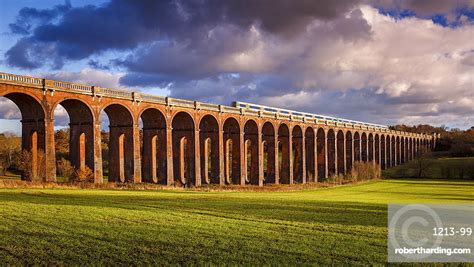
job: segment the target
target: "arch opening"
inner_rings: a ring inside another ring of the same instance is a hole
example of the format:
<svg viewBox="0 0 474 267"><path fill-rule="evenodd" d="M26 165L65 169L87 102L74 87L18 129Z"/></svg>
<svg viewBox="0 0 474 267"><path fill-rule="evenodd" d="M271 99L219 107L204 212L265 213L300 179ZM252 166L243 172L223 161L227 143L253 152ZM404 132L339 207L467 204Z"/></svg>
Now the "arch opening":
<svg viewBox="0 0 474 267"><path fill-rule="evenodd" d="M347 133L346 131L346 155L345 159L346 163L346 172L348 173L350 172L352 168L353 158L353 145L352 134L349 130Z"/></svg>
<svg viewBox="0 0 474 267"><path fill-rule="evenodd" d="M345 151L344 146L345 142L344 138L344 134L340 129L337 133L336 138L337 138L336 143L337 141L336 147L337 145L337 174L344 174L345 172Z"/></svg>
<svg viewBox="0 0 474 267"><path fill-rule="evenodd" d="M199 133L201 158L200 162L201 166L201 172L202 182L208 184L220 184L219 169L219 126L217 120L213 116L209 115L205 115L200 122L199 129Z"/></svg>
<svg viewBox="0 0 474 267"><path fill-rule="evenodd" d="M385 135L381 135L380 140L380 153L381 151L380 160L380 165L382 170L387 168L387 163L386 165L387 160L386 147L386 140Z"/></svg>
<svg viewBox="0 0 474 267"><path fill-rule="evenodd" d="M407 137L405 137L405 151L404 155L405 161L403 162L408 162L409 160L409 138Z"/></svg>
<svg viewBox="0 0 474 267"><path fill-rule="evenodd" d="M393 135L391 138L391 143L390 141L391 147L391 166L396 166L396 149L395 138Z"/></svg>
<svg viewBox="0 0 474 267"><path fill-rule="evenodd" d="M368 142L366 133L362 133L361 144L361 161L366 162L368 161Z"/></svg>
<svg viewBox="0 0 474 267"><path fill-rule="evenodd" d="M280 184L290 184L290 150L289 129L286 124L280 124L278 131L278 140L279 168Z"/></svg>
<svg viewBox="0 0 474 267"><path fill-rule="evenodd" d="M328 177L330 177L336 174L337 169L337 165L336 158L337 160L336 151L337 147L336 146L336 138L335 133L333 129L330 129L327 134L327 158L328 164L327 162L328 168Z"/></svg>
<svg viewBox="0 0 474 267"><path fill-rule="evenodd" d="M107 116L109 123L108 141L106 138L108 149L108 182L134 182L134 153L133 124L133 118L129 110L125 107L119 104L111 104L104 109L104 111Z"/></svg>
<svg viewBox="0 0 474 267"><path fill-rule="evenodd" d="M142 164L142 182L155 183L166 185L167 183L167 152L166 129L166 120L163 114L160 110L152 108L148 108L141 113L140 118L142 122L141 144L142 144L141 154Z"/></svg>
<svg viewBox="0 0 474 267"><path fill-rule="evenodd" d="M402 154L401 151L401 144L400 137L397 136L396 139L396 150L395 148L396 156L396 165L400 165L402 163L401 160L402 159L401 154Z"/></svg>
<svg viewBox="0 0 474 267"><path fill-rule="evenodd" d="M258 156L259 158L258 151L258 127L255 121L249 119L244 126L245 153L246 165L246 183L254 185L259 185L259 161Z"/></svg>
<svg viewBox="0 0 474 267"><path fill-rule="evenodd" d="M323 181L325 180L327 176L326 163L326 136L325 131L321 128L320 127L317 131L317 163L318 177L318 181Z"/></svg>
<svg viewBox="0 0 474 267"><path fill-rule="evenodd" d="M172 124L172 132L173 166L174 180L175 184L187 186L187 187L196 186L195 161L195 131L194 122L191 116L187 113L183 112L179 112L173 117Z"/></svg>
<svg viewBox="0 0 474 267"><path fill-rule="evenodd" d="M375 134L374 141L374 160L375 164L379 165L380 167L380 139L378 134Z"/></svg>
<svg viewBox="0 0 474 267"><path fill-rule="evenodd" d="M11 93L3 96L12 102L19 109L21 118L20 120L21 126L21 150L19 154L26 166L21 166L11 160L8 164L7 168L15 172L20 174L22 180L29 181L42 181L49 180L53 181L56 179L55 172L56 174L54 159L52 159L53 164L47 165L50 159L46 159L46 136L45 111L42 105L35 98L23 93Z"/></svg>
<svg viewBox="0 0 474 267"><path fill-rule="evenodd" d="M357 132L355 132L354 137L354 161L361 161L362 157L361 156L362 152L361 147L361 138L359 133Z"/></svg>
<svg viewBox="0 0 474 267"><path fill-rule="evenodd" d="M400 164L401 164L405 163L406 157L406 152L405 139L406 138L402 137L400 139Z"/></svg>
<svg viewBox="0 0 474 267"><path fill-rule="evenodd" d="M55 126L60 127L55 133L55 147L58 175L58 179L61 175L60 164L62 159L68 159L74 169L79 170L90 169L94 173L96 172L95 167L95 157L94 144L95 140L94 127L94 117L89 107L82 101L75 99L67 99L60 102L56 108L54 113L55 117ZM62 181L68 177L61 177ZM95 177L86 177L91 180ZM66 122L68 118L69 123Z"/></svg>
<svg viewBox="0 0 474 267"><path fill-rule="evenodd" d="M265 122L262 129L262 139L263 153L264 159L263 157L264 171L264 184L271 184L276 183L276 161L275 154L276 156L275 149L275 131L273 125L269 122Z"/></svg>
<svg viewBox="0 0 474 267"><path fill-rule="evenodd" d="M234 118L229 118L225 120L223 128L224 141L227 145L224 147L225 161L225 167L226 183L231 184L241 184L240 163L240 127L238 121Z"/></svg>
<svg viewBox="0 0 474 267"><path fill-rule="evenodd" d="M373 162L374 160L374 137L372 133L369 133L368 138L368 160L369 162Z"/></svg>
<svg viewBox="0 0 474 267"><path fill-rule="evenodd" d="M293 182L296 183L302 183L304 182L303 175L303 141L302 130L300 126L297 125L293 127L292 134L292 147L293 177Z"/></svg>
<svg viewBox="0 0 474 267"><path fill-rule="evenodd" d="M310 127L308 127L305 131L305 151L306 151L305 155L306 159L305 158L306 170L306 178L307 182L315 182L317 181L316 177L315 168L315 138L314 129Z"/></svg>

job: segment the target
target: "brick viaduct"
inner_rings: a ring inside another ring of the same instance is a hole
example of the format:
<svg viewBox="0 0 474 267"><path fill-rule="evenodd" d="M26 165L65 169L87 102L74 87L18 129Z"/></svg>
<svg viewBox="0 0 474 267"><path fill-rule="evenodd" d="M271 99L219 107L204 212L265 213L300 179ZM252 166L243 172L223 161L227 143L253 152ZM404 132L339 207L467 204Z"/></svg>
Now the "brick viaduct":
<svg viewBox="0 0 474 267"><path fill-rule="evenodd" d="M438 136L389 130L386 126L346 120L237 102L231 107L105 88L70 83L4 73L0 73L0 95L13 101L22 113L22 148L32 152L32 165L36 165L43 175L34 175L34 181L56 181L54 129L54 110L59 104L66 109L70 119L70 138L69 155L72 165L77 168L89 167L94 173L95 183L103 183L100 113L104 110L110 121L108 181L115 182L156 183L168 185L236 184L241 185L289 184L315 182L337 173L342 174L350 170L355 161L373 162L380 165L383 169L409 161L421 152L434 148ZM44 152L44 158L39 162L38 155L40 150Z"/></svg>

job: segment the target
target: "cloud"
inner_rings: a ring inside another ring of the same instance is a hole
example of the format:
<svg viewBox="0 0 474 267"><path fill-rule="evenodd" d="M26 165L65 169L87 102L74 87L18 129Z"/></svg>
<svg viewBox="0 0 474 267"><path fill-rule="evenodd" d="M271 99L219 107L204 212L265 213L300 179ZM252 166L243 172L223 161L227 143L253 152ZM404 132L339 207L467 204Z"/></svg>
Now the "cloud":
<svg viewBox="0 0 474 267"><path fill-rule="evenodd" d="M269 5L267 1L259 0L245 3L237 0L227 1L210 0L204 1L181 1L177 0L159 1L114 0L100 7L90 5L79 7L67 5L56 6L50 9L23 8L15 21L10 26L12 32L26 34L28 38L20 39L6 54L8 65L26 68L37 68L46 63L51 63L59 69L66 61L83 59L95 54L111 50L124 50L137 48L141 44L158 41L175 40L183 41L187 39L190 44L204 31L226 23L246 29L256 23L270 32L283 34L291 36L314 18L329 19L336 17L354 5L346 1L299 1L291 4L287 1L278 0ZM36 65L30 63L48 54L47 60L38 61Z"/></svg>
<svg viewBox="0 0 474 267"><path fill-rule="evenodd" d="M0 119L21 119L21 114L19 109L13 102L6 98L0 98Z"/></svg>
<svg viewBox="0 0 474 267"><path fill-rule="evenodd" d="M15 22L8 25L12 33L24 35L31 33L31 30L39 25L49 23L66 12L71 9L70 3L67 3L63 5L57 5L50 9L40 9L25 7L20 10L16 18Z"/></svg>
<svg viewBox="0 0 474 267"><path fill-rule="evenodd" d="M72 82L82 84L91 85L95 85L103 87L132 90L133 88L121 85L119 82L120 78L125 74L123 73L115 73L99 70L89 68L85 68L80 71L76 72L65 71L61 71L45 73L42 76L49 79Z"/></svg>
<svg viewBox="0 0 474 267"><path fill-rule="evenodd" d="M269 5L263 0L245 2L209 0L193 1L138 1L114 0L101 6L68 7L26 12L20 15L11 31L24 34L5 55L8 65L31 69L39 68L47 64L58 69L69 62L86 59L90 68L77 72L58 71L46 77L108 87L137 88L157 87L168 90L171 96L226 104L235 99L381 123L441 121L444 117L456 125L466 123L466 118L473 118L471 106L474 48L471 40L474 25L468 21L449 28L433 22L432 17L440 14L448 19L461 20L460 9L473 7L473 1L376 1L301 1L293 2L278 0ZM117 56L104 65L101 56L110 51L120 51ZM394 12L411 11L411 16L393 17ZM118 69L117 73L108 74L97 69L111 71Z"/></svg>

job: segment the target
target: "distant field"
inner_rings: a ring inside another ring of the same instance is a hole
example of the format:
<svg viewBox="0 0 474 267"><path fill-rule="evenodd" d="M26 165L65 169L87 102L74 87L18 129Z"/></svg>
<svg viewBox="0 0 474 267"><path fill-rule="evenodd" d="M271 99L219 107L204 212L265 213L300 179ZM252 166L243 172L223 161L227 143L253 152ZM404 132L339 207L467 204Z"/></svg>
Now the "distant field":
<svg viewBox="0 0 474 267"><path fill-rule="evenodd" d="M172 263L189 264L209 263L218 264L322 264L384 264L386 260L386 204L391 203L435 202L440 203L471 203L474 199L474 181L435 180L401 180L385 180L330 188L285 192L203 192L176 190L151 191L48 189L0 189L0 263L5 264L110 264L168 264Z"/></svg>

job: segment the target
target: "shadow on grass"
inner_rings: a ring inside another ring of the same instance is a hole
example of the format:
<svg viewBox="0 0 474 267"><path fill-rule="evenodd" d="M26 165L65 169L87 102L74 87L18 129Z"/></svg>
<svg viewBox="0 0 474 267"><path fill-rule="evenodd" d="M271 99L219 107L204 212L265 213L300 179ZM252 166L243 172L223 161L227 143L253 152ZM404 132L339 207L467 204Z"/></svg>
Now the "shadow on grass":
<svg viewBox="0 0 474 267"><path fill-rule="evenodd" d="M2 191L0 195L0 202L13 202L21 204L32 204L37 205L89 207L153 212L170 211L186 214L193 214L231 219L260 221L271 220L312 223L316 222L326 224L334 223L348 225L375 226L384 226L385 222L380 220L386 214L386 205L352 202L319 201L299 200L295 198L275 199L269 199L267 203L262 199L253 199L214 195L203 195L197 196L176 194L176 196L155 196L122 194L118 195L83 194L71 194L55 192L51 194L42 192L35 193Z"/></svg>

